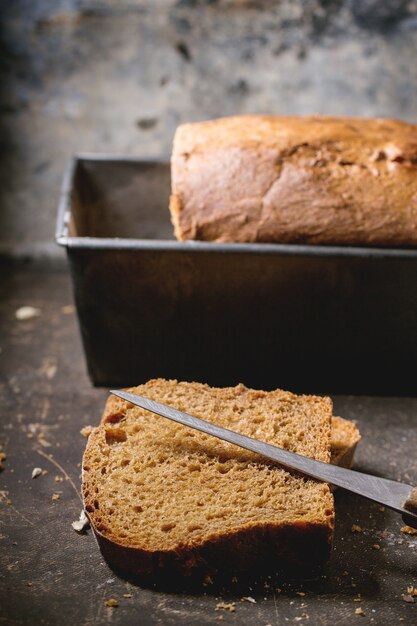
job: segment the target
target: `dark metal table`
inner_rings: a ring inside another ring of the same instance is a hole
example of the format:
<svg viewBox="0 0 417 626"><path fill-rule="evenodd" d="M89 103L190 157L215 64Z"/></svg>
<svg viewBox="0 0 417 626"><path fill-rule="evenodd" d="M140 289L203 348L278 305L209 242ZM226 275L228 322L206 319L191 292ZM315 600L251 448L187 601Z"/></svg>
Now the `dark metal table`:
<svg viewBox="0 0 417 626"><path fill-rule="evenodd" d="M140 587L117 577L102 560L91 531L80 535L70 525L80 514L79 482L80 464L85 441L79 430L87 424L97 424L107 391L93 388L87 378L67 272L3 262L0 271L0 379L1 449L7 456L0 477L0 624L33 624L216 624L335 624L413 624L417 623L417 597L414 604L406 588L417 587L417 535L403 534L400 516L346 493L336 493L337 524L333 556L325 570L316 577L300 581L275 581L261 587L254 585L245 589L211 590L208 586L204 593L177 593ZM358 421L363 438L358 450L356 466L362 470L417 484L417 398L335 397L335 413ZM19 322L14 313L22 306L36 307L38 315ZM118 607L108 607L103 603L112 598L120 602ZM30 477L36 466L44 471L37 478ZM235 603L233 612L217 605ZM257 601L240 600L244 595Z"/></svg>

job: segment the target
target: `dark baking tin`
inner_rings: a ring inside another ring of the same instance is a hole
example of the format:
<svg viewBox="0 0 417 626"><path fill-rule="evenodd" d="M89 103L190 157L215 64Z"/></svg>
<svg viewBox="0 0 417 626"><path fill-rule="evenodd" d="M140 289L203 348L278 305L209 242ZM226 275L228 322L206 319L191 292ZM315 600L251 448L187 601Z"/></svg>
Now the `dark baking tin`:
<svg viewBox="0 0 417 626"><path fill-rule="evenodd" d="M305 392L394 395L415 395L417 366L417 250L268 244L225 244L201 242L178 242L173 239L168 209L170 178L168 163L133 158L90 155L80 155L73 160L65 174L58 213L56 241L67 250L80 326L90 376L94 385L129 386L156 376L201 381L214 385L231 385L241 382L253 387L268 389L279 387Z"/></svg>

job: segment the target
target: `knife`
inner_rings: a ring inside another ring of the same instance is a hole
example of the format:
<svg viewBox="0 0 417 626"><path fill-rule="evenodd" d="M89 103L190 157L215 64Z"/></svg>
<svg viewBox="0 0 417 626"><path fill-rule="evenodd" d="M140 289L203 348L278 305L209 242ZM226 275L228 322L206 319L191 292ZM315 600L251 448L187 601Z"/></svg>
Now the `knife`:
<svg viewBox="0 0 417 626"><path fill-rule="evenodd" d="M110 393L126 401L151 412L254 452L276 462L289 469L295 470L310 477L323 481L342 488L379 503L401 514L404 522L417 530L417 488L403 483L336 466L309 458L241 434L183 412L164 404L130 392L111 390Z"/></svg>

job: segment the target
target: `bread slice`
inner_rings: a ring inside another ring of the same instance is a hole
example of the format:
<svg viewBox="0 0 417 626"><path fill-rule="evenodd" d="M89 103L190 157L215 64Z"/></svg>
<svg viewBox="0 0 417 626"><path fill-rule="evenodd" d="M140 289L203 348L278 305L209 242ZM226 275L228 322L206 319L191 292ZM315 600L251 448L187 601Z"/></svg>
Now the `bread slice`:
<svg viewBox="0 0 417 626"><path fill-rule="evenodd" d="M300 568L324 563L330 555L334 523L333 497L327 484L293 474L255 454L152 414L114 397L109 397L101 423L90 435L83 461L83 495L85 507L105 558L117 570L154 579L161 573L199 576L212 575L218 571L241 572L247 568L278 569L289 566ZM329 398L297 395L279 390L267 392L248 389L243 384L230 388L211 388L205 384L156 379L131 390L239 432L325 462L330 461L332 403Z"/></svg>
<svg viewBox="0 0 417 626"><path fill-rule="evenodd" d="M356 447L361 438L360 433L356 425L352 422L337 416L333 416L331 422L331 458L330 462L335 465L348 468L352 466L353 459Z"/></svg>

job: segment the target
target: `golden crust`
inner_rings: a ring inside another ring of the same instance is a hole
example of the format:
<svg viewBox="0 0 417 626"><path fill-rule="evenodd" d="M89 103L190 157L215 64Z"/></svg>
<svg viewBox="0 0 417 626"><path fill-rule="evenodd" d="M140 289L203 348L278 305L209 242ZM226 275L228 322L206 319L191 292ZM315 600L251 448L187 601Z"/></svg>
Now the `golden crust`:
<svg viewBox="0 0 417 626"><path fill-rule="evenodd" d="M411 246L417 244L417 126L396 120L324 117L258 116L254 115L227 118L179 126L175 135L172 159L172 179L171 214L177 238L230 242L290 242L294 243Z"/></svg>

